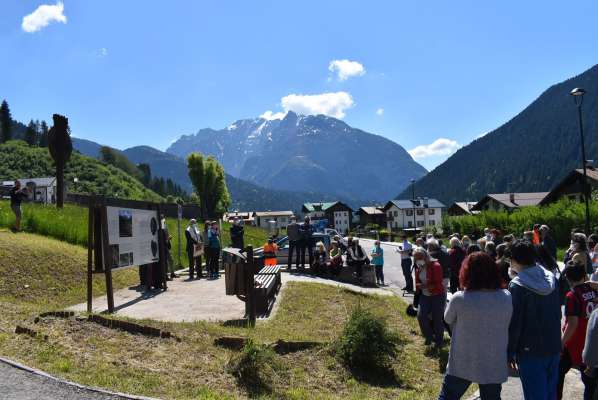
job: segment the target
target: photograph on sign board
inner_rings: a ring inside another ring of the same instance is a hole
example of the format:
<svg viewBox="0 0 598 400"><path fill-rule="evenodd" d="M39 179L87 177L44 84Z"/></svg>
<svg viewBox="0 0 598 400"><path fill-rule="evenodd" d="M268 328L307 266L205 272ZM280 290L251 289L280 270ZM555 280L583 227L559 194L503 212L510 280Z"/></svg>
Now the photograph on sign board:
<svg viewBox="0 0 598 400"><path fill-rule="evenodd" d="M152 236L154 236L156 233L158 229L158 224L156 218L152 218L150 223L150 227Z"/></svg>
<svg viewBox="0 0 598 400"><path fill-rule="evenodd" d="M123 253L121 254L120 255L120 262L119 266L121 267L128 266L132 264L132 254L134 253Z"/></svg>
<svg viewBox="0 0 598 400"><path fill-rule="evenodd" d="M131 210L119 210L119 237L133 237L133 219Z"/></svg>
<svg viewBox="0 0 598 400"><path fill-rule="evenodd" d="M151 249L153 257L156 257L158 253L158 245L156 241L152 240L151 243Z"/></svg>
<svg viewBox="0 0 598 400"><path fill-rule="evenodd" d="M115 268L119 266L119 259L120 255L119 246L118 244L114 244L109 246L111 257L112 262L111 263L111 268Z"/></svg>

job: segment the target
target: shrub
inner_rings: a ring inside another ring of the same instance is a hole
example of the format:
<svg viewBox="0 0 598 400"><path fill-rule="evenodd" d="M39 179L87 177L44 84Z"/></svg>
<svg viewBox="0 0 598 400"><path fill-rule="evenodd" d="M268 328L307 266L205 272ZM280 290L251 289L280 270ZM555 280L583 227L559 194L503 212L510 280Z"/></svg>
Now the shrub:
<svg viewBox="0 0 598 400"><path fill-rule="evenodd" d="M233 375L242 386L246 388L249 393L256 394L267 392L271 392L276 372L280 367L279 363L273 350L268 346L255 343L252 339L249 339L241 351L230 359L227 366L227 371Z"/></svg>
<svg viewBox="0 0 598 400"><path fill-rule="evenodd" d="M396 356L398 340L398 336L388 329L384 320L375 316L371 313L358 306L352 313L346 324L337 344L337 353L348 368L361 370L374 369L382 369L387 368L391 359Z"/></svg>
<svg viewBox="0 0 598 400"><path fill-rule="evenodd" d="M583 228L585 216L585 204L565 199L563 199L555 203L545 206L535 206L523 207L512 212L485 211L480 214L450 217L444 217L442 227L445 234L456 233L479 236L485 227L490 227L499 229L505 233L510 233L520 236L524 231L531 230L535 223L544 224L549 226L558 245L565 246L570 242L570 233L573 228ZM598 201L592 201L590 207L591 222L592 232L597 230Z"/></svg>

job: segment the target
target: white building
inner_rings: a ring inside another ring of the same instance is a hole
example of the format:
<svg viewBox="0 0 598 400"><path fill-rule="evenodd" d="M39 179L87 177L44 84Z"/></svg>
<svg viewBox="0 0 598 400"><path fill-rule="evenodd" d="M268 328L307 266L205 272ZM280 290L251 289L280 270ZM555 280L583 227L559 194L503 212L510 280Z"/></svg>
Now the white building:
<svg viewBox="0 0 598 400"><path fill-rule="evenodd" d="M393 200L388 202L383 209L386 214L387 226L389 229L395 231L409 229L425 230L434 228L441 229L442 213L446 206L436 199L424 199L406 200Z"/></svg>
<svg viewBox="0 0 598 400"><path fill-rule="evenodd" d="M26 187L27 189L28 201L37 202L47 204L55 203L56 201L57 188L56 177L42 177L40 178L25 178L17 179L21 182L21 187ZM7 190L2 190L5 192L14 186L14 181L3 181L2 186Z"/></svg>
<svg viewBox="0 0 598 400"><path fill-rule="evenodd" d="M303 216L309 216L312 222L323 221L327 227L336 229L339 233L346 233L350 230L352 223L352 218L353 210L347 205L339 201L333 202L305 203L302 207Z"/></svg>
<svg viewBox="0 0 598 400"><path fill-rule="evenodd" d="M267 229L274 228L285 228L290 223L290 219L295 215L292 211L268 211L264 212L254 212L254 224L259 227Z"/></svg>

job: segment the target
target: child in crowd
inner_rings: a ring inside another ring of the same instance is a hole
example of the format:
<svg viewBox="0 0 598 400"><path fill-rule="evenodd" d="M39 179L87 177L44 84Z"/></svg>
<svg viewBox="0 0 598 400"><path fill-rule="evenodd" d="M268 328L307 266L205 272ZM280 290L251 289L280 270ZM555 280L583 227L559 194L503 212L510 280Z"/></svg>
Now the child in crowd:
<svg viewBox="0 0 598 400"><path fill-rule="evenodd" d="M586 270L583 264L570 261L564 270L564 274L571 289L567 292L565 300L565 322L562 335L562 351L559 364L558 399L562 399L565 374L573 367L582 371L581 377L587 391L593 391L596 381L582 372L586 369L582 359L582 353L585 341L588 320L595 306L594 300L598 297L598 293L586 282Z"/></svg>

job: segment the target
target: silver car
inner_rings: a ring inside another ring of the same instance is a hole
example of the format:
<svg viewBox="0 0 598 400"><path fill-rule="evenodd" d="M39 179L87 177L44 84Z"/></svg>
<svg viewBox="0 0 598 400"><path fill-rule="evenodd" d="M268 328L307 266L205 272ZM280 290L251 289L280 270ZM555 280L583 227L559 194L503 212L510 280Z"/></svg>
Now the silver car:
<svg viewBox="0 0 598 400"><path fill-rule="evenodd" d="M277 256L277 263L281 265L288 265L289 245L288 237L286 236L277 240L276 243L278 247ZM330 236L327 234L318 232L313 234L312 238L313 248L314 253L315 251L315 245L319 242L323 242L326 248L329 249L331 240ZM263 246L254 250L254 255L258 255L258 256L263 254ZM293 258L295 258L295 253L294 251ZM306 252L306 259L307 257L307 250Z"/></svg>

